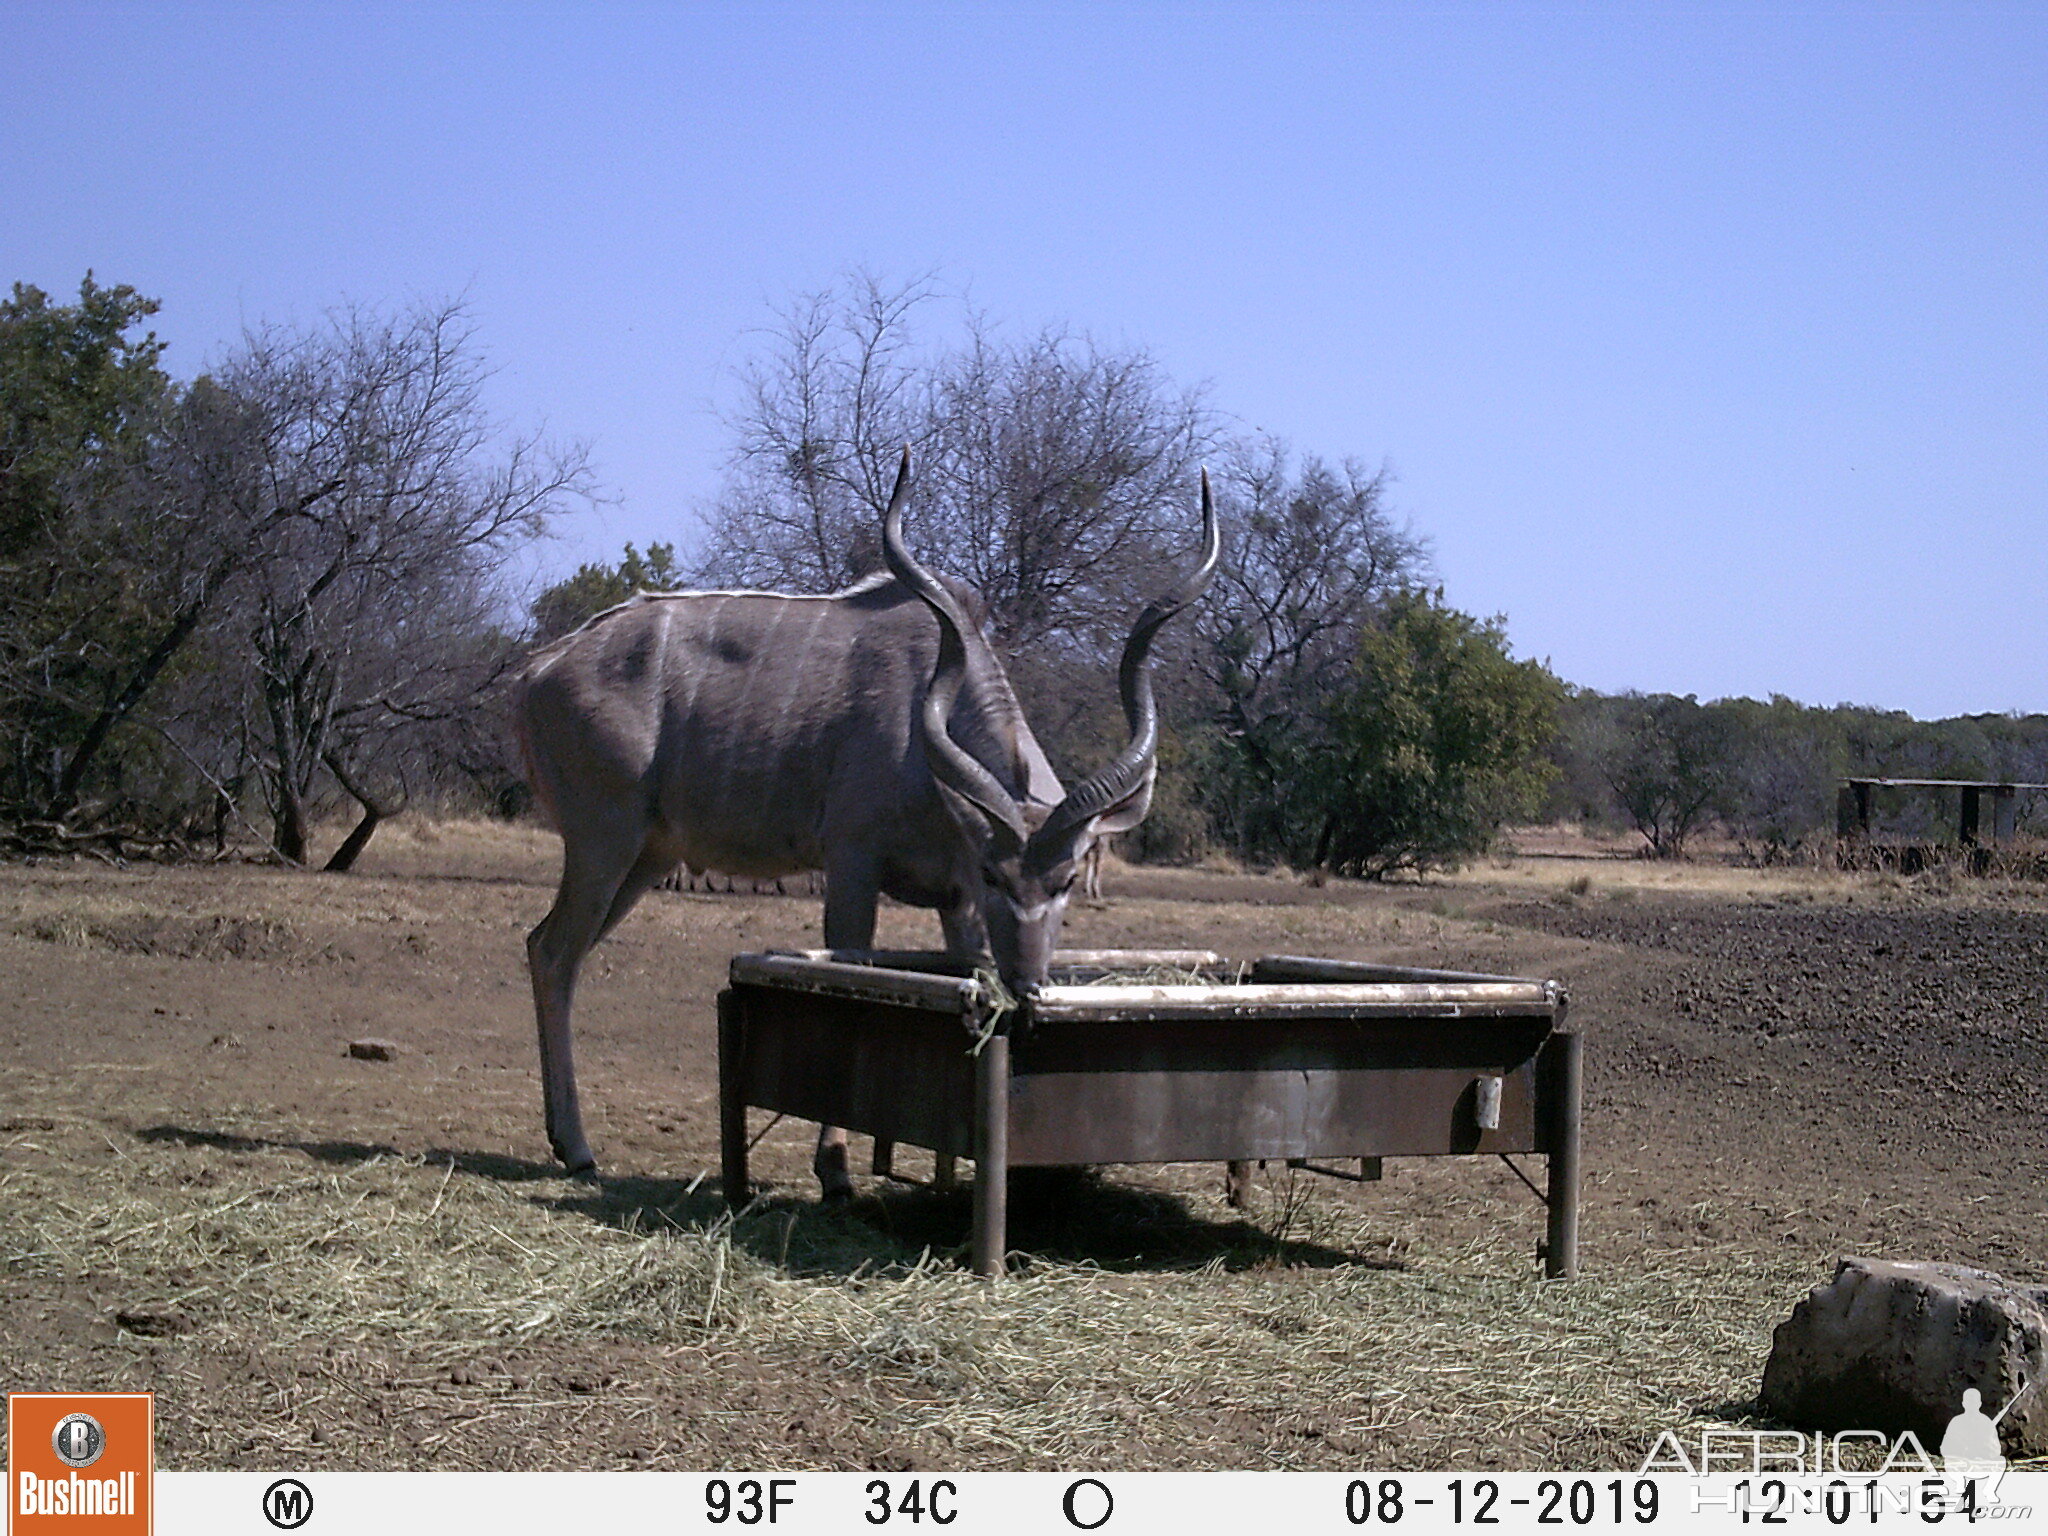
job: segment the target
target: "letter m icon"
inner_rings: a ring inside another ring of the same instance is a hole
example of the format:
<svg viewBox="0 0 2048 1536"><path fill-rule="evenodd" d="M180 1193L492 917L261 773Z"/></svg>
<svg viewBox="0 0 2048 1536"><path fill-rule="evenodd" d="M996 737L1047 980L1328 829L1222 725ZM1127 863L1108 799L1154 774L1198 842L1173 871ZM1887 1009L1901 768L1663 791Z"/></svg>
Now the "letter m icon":
<svg viewBox="0 0 2048 1536"><path fill-rule="evenodd" d="M277 1529L292 1530L304 1525L311 1516L313 1504L312 1494L305 1484L295 1479L285 1478L272 1483L263 1494L262 1509L268 1523Z"/></svg>

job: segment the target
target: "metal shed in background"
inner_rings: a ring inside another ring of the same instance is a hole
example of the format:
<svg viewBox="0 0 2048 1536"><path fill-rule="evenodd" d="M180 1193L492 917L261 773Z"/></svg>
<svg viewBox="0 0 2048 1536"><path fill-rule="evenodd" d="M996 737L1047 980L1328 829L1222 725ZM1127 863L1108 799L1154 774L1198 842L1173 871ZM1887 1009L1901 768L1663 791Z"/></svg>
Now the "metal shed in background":
<svg viewBox="0 0 2048 1536"><path fill-rule="evenodd" d="M1960 843L1966 847L1978 845L1981 840L1983 799L1988 795L1991 801L1991 838L1998 843L2012 842L2016 831L2018 797L2020 793L2048 791L2048 784L1997 781L1915 778L1844 778L1837 799L1837 837L1867 841L1871 835L1872 791L1881 788L1953 789L1958 791L1958 830Z"/></svg>

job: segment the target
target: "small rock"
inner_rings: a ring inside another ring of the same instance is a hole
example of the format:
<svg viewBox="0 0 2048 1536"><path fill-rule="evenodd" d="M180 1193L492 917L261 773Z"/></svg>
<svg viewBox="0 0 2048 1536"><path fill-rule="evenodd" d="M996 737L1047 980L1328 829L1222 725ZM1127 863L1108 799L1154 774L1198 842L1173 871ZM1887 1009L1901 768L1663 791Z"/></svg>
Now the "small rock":
<svg viewBox="0 0 2048 1536"><path fill-rule="evenodd" d="M368 1037L351 1041L348 1047L348 1054L351 1058L370 1061L391 1061L399 1054L400 1048L396 1042L385 1038Z"/></svg>
<svg viewBox="0 0 2048 1536"><path fill-rule="evenodd" d="M471 1370L466 1366L458 1365L451 1370L449 1377L451 1384L462 1386L470 1385L475 1379Z"/></svg>
<svg viewBox="0 0 2048 1536"><path fill-rule="evenodd" d="M2025 1385L2042 1381L2048 1362L2048 1289L2016 1285L1991 1272L1951 1264L1842 1258L1831 1283L1815 1287L1776 1330L1760 1393L1765 1410L1789 1424L1831 1430L1914 1431L1928 1451L1938 1453L1941 1437L1960 1407L1965 1388L1981 1392L1981 1411L1995 1418ZM1998 1424L2007 1456L2048 1454L2048 1393L2030 1392Z"/></svg>
<svg viewBox="0 0 2048 1536"><path fill-rule="evenodd" d="M316 1445L325 1445L329 1443L330 1438L325 1429L319 1426L314 1426L310 1432L309 1437L309 1443Z"/></svg>
<svg viewBox="0 0 2048 1536"><path fill-rule="evenodd" d="M512 1374L509 1378L509 1385L515 1390L526 1390L530 1384L530 1378L523 1374Z"/></svg>

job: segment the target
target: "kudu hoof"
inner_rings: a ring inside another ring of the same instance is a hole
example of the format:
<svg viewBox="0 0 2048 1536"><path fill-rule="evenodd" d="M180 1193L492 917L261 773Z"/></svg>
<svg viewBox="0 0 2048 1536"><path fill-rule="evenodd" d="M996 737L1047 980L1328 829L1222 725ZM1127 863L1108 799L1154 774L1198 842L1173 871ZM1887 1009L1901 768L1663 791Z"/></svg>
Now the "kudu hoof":
<svg viewBox="0 0 2048 1536"><path fill-rule="evenodd" d="M598 1176L597 1160L587 1148L576 1154L566 1154L557 1149L556 1158L563 1166L567 1175L573 1178L595 1180Z"/></svg>

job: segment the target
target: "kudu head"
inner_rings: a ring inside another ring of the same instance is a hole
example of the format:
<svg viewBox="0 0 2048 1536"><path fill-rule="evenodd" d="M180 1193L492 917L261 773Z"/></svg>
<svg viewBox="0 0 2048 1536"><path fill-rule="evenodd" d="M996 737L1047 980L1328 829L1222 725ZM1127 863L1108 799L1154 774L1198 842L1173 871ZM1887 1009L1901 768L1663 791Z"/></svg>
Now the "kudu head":
<svg viewBox="0 0 2048 1536"><path fill-rule="evenodd" d="M1200 479L1204 550L1198 566L1142 611L1124 645L1119 671L1120 696L1131 738L1114 760L1051 807L1018 800L988 766L954 739L947 726L971 665L1001 669L980 639L955 594L916 561L903 540L901 519L910 481L910 453L906 447L884 521L884 554L891 572L929 607L940 623L940 650L922 708L921 729L927 763L944 805L978 856L981 912L995 965L1007 987L1019 994L1045 981L1081 856L1098 837L1134 828L1148 813L1156 770L1159 725L1148 660L1156 633L1204 591L1220 557L1220 537L1206 470ZM1029 730L1020 716L998 729Z"/></svg>

